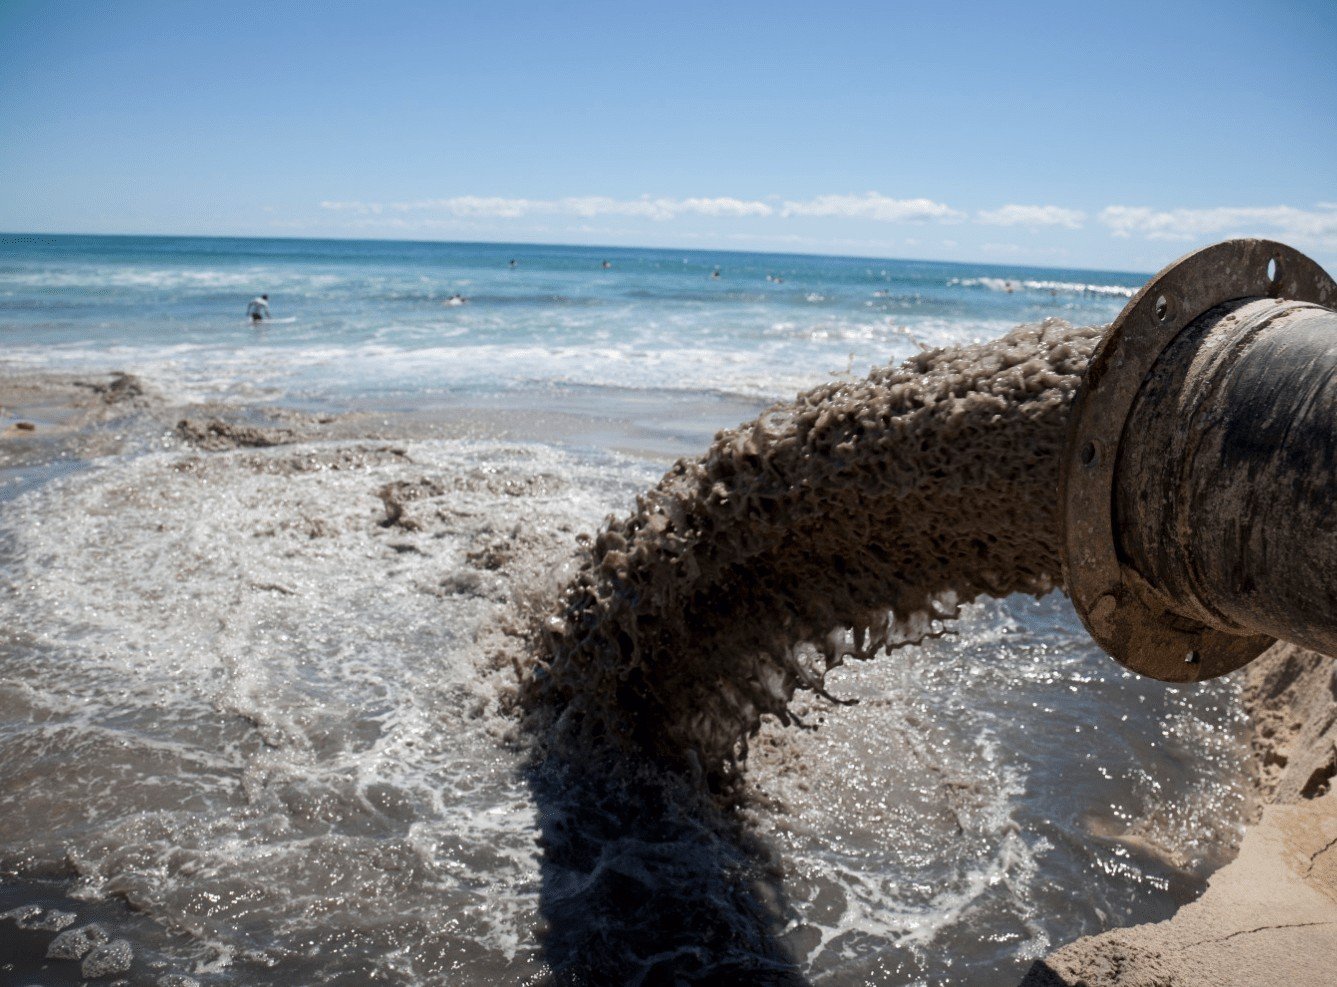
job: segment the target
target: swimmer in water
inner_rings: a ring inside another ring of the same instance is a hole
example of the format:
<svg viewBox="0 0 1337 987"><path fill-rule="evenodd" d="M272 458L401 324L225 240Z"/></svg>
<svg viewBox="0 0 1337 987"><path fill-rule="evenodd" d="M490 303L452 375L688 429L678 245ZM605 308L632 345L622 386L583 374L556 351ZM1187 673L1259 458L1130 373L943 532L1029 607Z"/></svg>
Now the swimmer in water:
<svg viewBox="0 0 1337 987"><path fill-rule="evenodd" d="M517 266L517 260L513 258L509 260L508 266L513 269Z"/></svg>
<svg viewBox="0 0 1337 987"><path fill-rule="evenodd" d="M718 279L721 277L721 273L720 269L717 265L710 275L711 279Z"/></svg>
<svg viewBox="0 0 1337 987"><path fill-rule="evenodd" d="M267 294L262 294L250 302L247 307L247 315L252 323L260 323L263 319L271 318L268 304L268 298Z"/></svg>
<svg viewBox="0 0 1337 987"><path fill-rule="evenodd" d="M606 270L611 268L612 266L611 262L607 260L603 260L601 265L602 269Z"/></svg>
<svg viewBox="0 0 1337 987"><path fill-rule="evenodd" d="M467 303L468 299L458 293L456 293L446 300L445 304L449 306L459 306Z"/></svg>

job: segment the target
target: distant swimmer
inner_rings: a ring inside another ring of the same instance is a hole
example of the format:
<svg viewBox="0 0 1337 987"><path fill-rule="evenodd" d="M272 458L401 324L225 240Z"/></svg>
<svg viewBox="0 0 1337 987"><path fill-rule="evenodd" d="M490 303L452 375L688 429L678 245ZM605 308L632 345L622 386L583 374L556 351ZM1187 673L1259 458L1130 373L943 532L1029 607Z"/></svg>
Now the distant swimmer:
<svg viewBox="0 0 1337 987"><path fill-rule="evenodd" d="M515 268L518 263L516 259L512 258L509 262L508 266L511 268Z"/></svg>
<svg viewBox="0 0 1337 987"><path fill-rule="evenodd" d="M457 292L443 303L449 306L460 306L467 303L468 299Z"/></svg>
<svg viewBox="0 0 1337 987"><path fill-rule="evenodd" d="M252 323L258 323L265 319L270 318L270 313L268 305L268 298L267 294L262 294L250 302L247 307L247 315Z"/></svg>
<svg viewBox="0 0 1337 987"><path fill-rule="evenodd" d="M606 270L611 268L612 266L611 262L607 260L603 260L601 265L602 269Z"/></svg>
<svg viewBox="0 0 1337 987"><path fill-rule="evenodd" d="M716 266L710 275L711 279L719 279L721 276L721 271L720 267Z"/></svg>

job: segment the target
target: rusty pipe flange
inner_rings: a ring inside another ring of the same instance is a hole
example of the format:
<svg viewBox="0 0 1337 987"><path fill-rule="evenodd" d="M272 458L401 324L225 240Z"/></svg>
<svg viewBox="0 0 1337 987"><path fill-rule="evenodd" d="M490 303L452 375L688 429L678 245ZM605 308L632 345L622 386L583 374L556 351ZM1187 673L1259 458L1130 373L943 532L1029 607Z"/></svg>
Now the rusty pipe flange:
<svg viewBox="0 0 1337 987"><path fill-rule="evenodd" d="M1116 469L1122 432L1144 381L1159 356L1181 331L1214 307L1237 299L1269 297L1337 306L1337 285L1318 264L1288 246L1268 240L1237 239L1210 246L1184 256L1159 272L1128 302L1095 350L1075 400L1060 480L1060 502L1065 525L1063 560L1064 583L1080 617L1096 642L1126 668L1165 681L1184 682L1210 679L1242 667L1273 643L1272 637L1227 633L1174 611L1121 556L1114 512Z"/></svg>

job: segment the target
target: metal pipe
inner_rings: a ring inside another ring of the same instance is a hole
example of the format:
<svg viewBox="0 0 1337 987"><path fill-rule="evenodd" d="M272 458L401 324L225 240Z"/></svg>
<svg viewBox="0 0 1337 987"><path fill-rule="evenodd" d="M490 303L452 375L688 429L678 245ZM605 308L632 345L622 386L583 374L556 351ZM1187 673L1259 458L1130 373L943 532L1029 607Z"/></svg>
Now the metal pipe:
<svg viewBox="0 0 1337 987"><path fill-rule="evenodd" d="M1195 320L1161 355L1140 390L1125 428L1116 466L1115 522L1127 560L1176 611L1236 634L1261 634L1337 655L1337 313L1312 304L1266 299L1228 303Z"/></svg>
<svg viewBox="0 0 1337 987"><path fill-rule="evenodd" d="M1337 310L1337 284L1313 262L1282 244L1245 239L1216 245L1183 258L1157 275L1119 315L1094 355L1076 402L1061 491L1065 518L1065 580L1079 614L1097 642L1128 668L1168 681L1194 681L1224 674L1247 663L1278 638L1337 655Z"/></svg>

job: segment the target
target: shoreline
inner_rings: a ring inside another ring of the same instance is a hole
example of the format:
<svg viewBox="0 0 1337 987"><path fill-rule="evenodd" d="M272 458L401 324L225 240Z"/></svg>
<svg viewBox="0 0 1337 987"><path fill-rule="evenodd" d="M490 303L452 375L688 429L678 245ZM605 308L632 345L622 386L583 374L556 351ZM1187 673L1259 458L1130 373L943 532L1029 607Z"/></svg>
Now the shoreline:
<svg viewBox="0 0 1337 987"><path fill-rule="evenodd" d="M54 459L94 458L162 444L164 437L177 438L204 451L316 441L402 441L442 439L536 442L561 446L590 447L667 463L700 450L720 426L754 418L771 400L705 392L628 391L612 400L597 389L575 387L561 396L562 409L554 410L552 394L511 393L438 397L408 409L398 400L378 406L373 398L355 405L351 398L324 404L278 400L243 404L227 402L172 402L141 377L118 370L78 373L8 370L0 360L0 474L27 466L40 467Z"/></svg>

